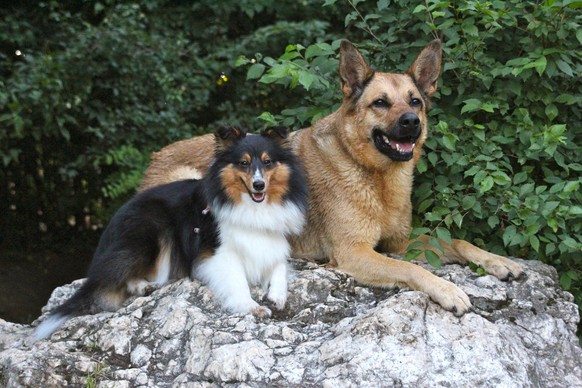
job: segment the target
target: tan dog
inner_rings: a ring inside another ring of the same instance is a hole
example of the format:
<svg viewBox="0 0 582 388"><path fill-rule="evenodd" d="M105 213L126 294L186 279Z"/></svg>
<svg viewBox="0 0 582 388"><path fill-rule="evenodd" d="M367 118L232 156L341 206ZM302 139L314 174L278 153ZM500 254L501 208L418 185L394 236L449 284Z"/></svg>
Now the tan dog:
<svg viewBox="0 0 582 388"><path fill-rule="evenodd" d="M302 235L292 241L293 255L316 260L329 259L330 264L349 274L361 283L381 287L400 286L422 291L446 309L460 316L472 307L469 298L461 289L414 264L393 259L376 252L375 248L385 252L402 254L408 246L411 229L411 198L414 170L422 152L422 146L427 136L427 121L426 112L436 88L441 66L441 42L436 40L424 48L406 74L397 74L376 72L369 67L360 53L349 41L343 41L341 45L339 74L344 98L340 108L311 127L296 132L292 138L295 151L305 166L308 176L310 196L307 226ZM206 135L175 143L154 154L142 184L142 189L179 178L181 174L204 174L212 156L212 135ZM451 246L442 242L446 256L441 258L444 263L475 263L500 279L519 277L523 271L520 266L508 259L485 251L463 240L453 240ZM428 236L422 236L423 249L432 249L428 242Z"/></svg>

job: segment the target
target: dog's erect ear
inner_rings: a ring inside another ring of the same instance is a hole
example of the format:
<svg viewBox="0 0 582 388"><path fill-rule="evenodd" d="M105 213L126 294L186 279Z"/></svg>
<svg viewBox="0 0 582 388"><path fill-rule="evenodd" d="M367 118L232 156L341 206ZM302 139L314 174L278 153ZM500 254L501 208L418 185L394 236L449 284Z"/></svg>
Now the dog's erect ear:
<svg viewBox="0 0 582 388"><path fill-rule="evenodd" d="M427 97L431 97L437 89L438 80L441 68L442 56L442 45L440 40L436 39L424 48L410 67L408 73L415 81L418 86Z"/></svg>
<svg viewBox="0 0 582 388"><path fill-rule="evenodd" d="M265 129L261 131L261 135L269 138L276 142L276 143L281 144L285 143L287 138L289 134L289 128L282 126L273 126Z"/></svg>
<svg viewBox="0 0 582 388"><path fill-rule="evenodd" d="M346 40L342 40L340 47L340 56L339 73L343 95L348 98L354 96L359 96L368 80L374 75L374 72L368 65L361 54L353 44Z"/></svg>
<svg viewBox="0 0 582 388"><path fill-rule="evenodd" d="M227 126L222 126L214 131L216 147L217 151L223 150L227 148L239 140L245 137L247 133L245 129L237 127Z"/></svg>

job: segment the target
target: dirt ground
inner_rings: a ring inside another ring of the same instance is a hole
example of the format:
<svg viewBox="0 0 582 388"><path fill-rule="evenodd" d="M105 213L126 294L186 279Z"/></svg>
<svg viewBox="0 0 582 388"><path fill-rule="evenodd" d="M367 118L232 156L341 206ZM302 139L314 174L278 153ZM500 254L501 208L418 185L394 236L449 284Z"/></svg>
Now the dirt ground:
<svg viewBox="0 0 582 388"><path fill-rule="evenodd" d="M23 323L29 323L35 320L41 313L41 309L46 303L51 293L56 287L69 283L74 280L84 277L95 247L92 243L79 246L69 246L52 249L42 248L33 253L25 253L12 250L0 249L0 318L10 322Z"/></svg>

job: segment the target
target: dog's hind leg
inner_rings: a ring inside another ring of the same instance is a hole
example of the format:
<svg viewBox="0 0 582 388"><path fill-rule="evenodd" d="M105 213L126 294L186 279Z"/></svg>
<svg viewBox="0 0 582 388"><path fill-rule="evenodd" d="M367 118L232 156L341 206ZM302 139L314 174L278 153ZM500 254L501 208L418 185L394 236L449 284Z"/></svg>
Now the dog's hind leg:
<svg viewBox="0 0 582 388"><path fill-rule="evenodd" d="M444 256L434 247L429 242L429 236L424 235L418 237L415 241L421 241L424 245L418 249L429 249L440 255L442 263L455 263L467 265L469 263L474 263L484 268L488 273L493 275L500 279L505 280L513 278L519 278L524 271L520 265L509 259L486 251L479 248L466 241L462 240L453 239L450 245L441 240L439 242L445 251ZM421 255L419 259L423 260L425 258Z"/></svg>
<svg viewBox="0 0 582 388"><path fill-rule="evenodd" d="M354 277L357 281L367 285L379 287L391 287L396 286L407 287L424 292L445 309L451 311L458 316L465 314L471 307L471 303L467 295L458 287L452 283L436 276L414 264L386 257L376 252L370 247L365 244L357 244L337 250L337 254L333 256L337 264L338 269Z"/></svg>

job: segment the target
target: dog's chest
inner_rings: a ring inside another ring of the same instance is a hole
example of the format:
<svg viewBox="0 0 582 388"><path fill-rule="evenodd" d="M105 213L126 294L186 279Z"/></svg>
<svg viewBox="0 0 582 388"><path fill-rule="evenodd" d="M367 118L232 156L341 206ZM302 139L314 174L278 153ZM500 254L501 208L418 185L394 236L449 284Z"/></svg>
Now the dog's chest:
<svg viewBox="0 0 582 388"><path fill-rule="evenodd" d="M411 220L411 195L412 177L402 171L391 171L391 174L360 174L357 179L352 178L349 185L349 195L346 199L351 203L351 209L354 213L353 219L360 220L359 224L364 229L368 229L365 234L374 239L381 239L400 234L402 230L408 230Z"/></svg>
<svg viewBox="0 0 582 388"><path fill-rule="evenodd" d="M267 231L251 230L235 225L223 225L220 226L221 243L227 251L236 252L237 258L244 268L248 280L254 284L261 282L272 270L275 265L280 263L286 261L290 254L290 247L284 235Z"/></svg>

